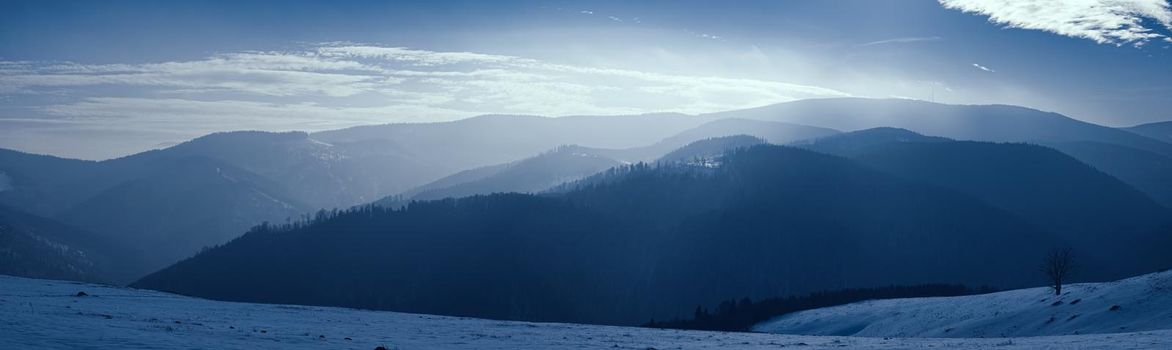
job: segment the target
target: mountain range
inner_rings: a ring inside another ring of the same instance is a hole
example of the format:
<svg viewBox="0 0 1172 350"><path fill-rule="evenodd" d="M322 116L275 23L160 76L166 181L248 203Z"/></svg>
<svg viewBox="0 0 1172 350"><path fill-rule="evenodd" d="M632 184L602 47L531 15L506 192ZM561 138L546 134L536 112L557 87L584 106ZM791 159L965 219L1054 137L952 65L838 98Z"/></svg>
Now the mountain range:
<svg viewBox="0 0 1172 350"><path fill-rule="evenodd" d="M1118 180L1053 149L1037 145L944 140L889 128L837 135L803 143L812 150L828 144L837 151L843 144L872 145L850 158L791 147L760 145L732 149L710 162L641 163L618 168L565 185L565 190L540 195L502 194L410 203L398 210L374 206L321 214L310 221L279 227L262 226L221 247L214 248L140 280L134 286L223 300L341 306L507 319L624 324L682 316L695 305L706 305L735 296L762 297L895 284L952 283L1013 288L1038 284L1036 263L1051 248L1070 247L1079 253L1082 279L1116 278L1169 266L1168 209ZM705 149L704 143L729 144L723 139L709 139L687 147Z"/></svg>
<svg viewBox="0 0 1172 350"><path fill-rule="evenodd" d="M1157 140L1165 142L1172 142L1172 121L1167 121L1163 122L1149 123L1126 128L1125 130Z"/></svg>
<svg viewBox="0 0 1172 350"><path fill-rule="evenodd" d="M24 276L39 278L81 281L101 281L110 276L117 276L120 269L126 267L118 265L115 254L125 254L124 250L105 242L98 241L92 233L51 220L0 206L0 274ZM121 276L126 279L135 276Z"/></svg>
<svg viewBox="0 0 1172 350"><path fill-rule="evenodd" d="M67 227L80 227L81 235L126 250L110 255L119 273L97 279L123 284L210 247L225 243L263 221L275 225L302 220L317 210L375 203L397 208L418 201L512 192L559 196L576 188L565 184L611 183L639 164L686 163L683 167L652 167L658 171L699 166L718 167L722 152L763 142L788 145L846 158L850 163L892 177L966 197L1020 219L1038 231L1086 238L1108 230L1136 240L1149 239L1163 225L1156 215L1172 205L1172 145L1160 140L1161 123L1118 129L1082 122L1061 115L1013 106L961 106L902 100L826 99L793 102L753 109L700 115L658 114L623 116L577 116L554 118L494 115L440 123L377 125L314 133L227 132L209 135L170 147L105 161L83 161L0 150L0 206ZM1108 259L1109 253L1088 253L1087 259ZM1070 173L1080 176L1076 181L1064 178ZM1118 263L1120 272L1133 265ZM1078 191L1063 191L1070 186L1081 186ZM1087 199L1105 195L1097 204ZM1021 143L1002 144L956 140Z"/></svg>

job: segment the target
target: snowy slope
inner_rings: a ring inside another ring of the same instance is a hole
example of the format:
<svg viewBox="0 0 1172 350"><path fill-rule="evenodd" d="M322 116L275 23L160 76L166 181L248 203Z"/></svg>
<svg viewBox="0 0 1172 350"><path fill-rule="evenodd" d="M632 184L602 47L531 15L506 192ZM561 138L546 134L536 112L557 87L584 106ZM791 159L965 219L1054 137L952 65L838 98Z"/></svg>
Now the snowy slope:
<svg viewBox="0 0 1172 350"><path fill-rule="evenodd" d="M514 322L334 308L219 302L148 291L79 283L0 276L0 349L374 349L377 345L393 349L764 349L788 348L813 349L838 348L911 349L941 348L970 349L997 347L1003 349L1068 349L1172 348L1172 330L1118 334L1003 339L948 339L832 337L686 331L549 323ZM88 296L75 296L83 290Z"/></svg>
<svg viewBox="0 0 1172 350"><path fill-rule="evenodd" d="M1139 276L1114 282L1074 284L1064 287L1062 296L1056 298L1050 288L1034 288L971 296L877 300L789 314L756 325L755 331L786 334L842 335L881 337L1008 337L1129 332L1165 329L1172 329L1172 271Z"/></svg>

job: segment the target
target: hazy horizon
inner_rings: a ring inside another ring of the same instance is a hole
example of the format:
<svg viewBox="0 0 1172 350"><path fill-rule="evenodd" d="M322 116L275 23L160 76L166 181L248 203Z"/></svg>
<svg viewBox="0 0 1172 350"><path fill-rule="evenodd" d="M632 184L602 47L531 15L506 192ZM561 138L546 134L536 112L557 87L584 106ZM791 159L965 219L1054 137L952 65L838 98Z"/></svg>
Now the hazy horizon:
<svg viewBox="0 0 1172 350"><path fill-rule="evenodd" d="M229 0L157 1L0 0L0 320L0 348L387 349L714 349L839 348L1172 349L1172 41L1172 0L428 0Z"/></svg>
<svg viewBox="0 0 1172 350"><path fill-rule="evenodd" d="M497 116L524 117L556 118L573 117L619 117L664 114L676 114L689 117L698 117L715 112L725 112L741 110L749 110L793 102L807 101L809 99L844 98L882 99L905 99L909 101L951 105L1010 105L997 103L987 104L944 103L924 101L924 99L890 97L886 98L851 97L819 97L817 98L802 98L784 102L756 105L752 107L730 110L719 110L697 114L686 114L686 112L668 111L658 111L638 112L638 114L586 115L555 115L551 116L541 115L509 114L490 114L474 115L449 119L442 121L419 121L361 124L350 125L333 128L311 130L305 129L268 130L252 129L235 129L215 130L197 135L187 139L178 139L160 143L137 150L130 150L126 153L99 158L70 157L53 153L41 153L8 147L7 149L35 155L50 156L69 159L92 160L98 162L130 156L143 152L165 149L216 133L249 132L253 131L279 133L292 132L303 132L312 135L317 132L344 130L361 126L371 126L405 124L419 124L459 122L475 118ZM1077 118L1071 117L1077 121L1084 122ZM1043 112L1053 112L1045 110L1039 110ZM1034 108L1024 107L1030 109Z"/></svg>
<svg viewBox="0 0 1172 350"><path fill-rule="evenodd" d="M51 1L11 1L0 8L0 147L84 159L112 158L214 132L235 130L316 131L360 125L453 120L486 114L603 115L660 112L700 113L739 109L817 97L905 98L954 104L1009 104L1057 112L1077 119L1114 127L1168 120L1172 15L1165 1L1141 0L1049 8L1018 3L953 0L910 2L744 2L732 7L703 2L541 2L523 0L487 3L350 2L335 4L210 1L193 4L138 2L65 4Z"/></svg>

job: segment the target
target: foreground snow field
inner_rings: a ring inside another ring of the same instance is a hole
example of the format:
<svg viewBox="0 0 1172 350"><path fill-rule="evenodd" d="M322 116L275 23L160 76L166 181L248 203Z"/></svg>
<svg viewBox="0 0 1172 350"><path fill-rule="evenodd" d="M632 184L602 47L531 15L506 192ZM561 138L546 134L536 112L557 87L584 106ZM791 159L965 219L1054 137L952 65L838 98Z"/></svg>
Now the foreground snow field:
<svg viewBox="0 0 1172 350"><path fill-rule="evenodd" d="M1083 349L1172 348L1172 331L1150 331L1137 333L1001 339L959 339L834 337L662 330L622 327L502 321L319 307L219 302L157 292L79 283L0 276L0 349L373 349L378 346L394 349L712 349L841 348L910 349L944 348L953 349L997 348L1002 349ZM89 296L76 296L83 291Z"/></svg>
<svg viewBox="0 0 1172 350"><path fill-rule="evenodd" d="M1064 287L1062 297L1055 296L1050 288L1034 288L971 296L877 300L794 313L764 322L754 327L754 331L787 334L887 337L955 337L959 338L1058 335L1129 332L1168 329L1172 329L1172 270L1112 282L1073 284Z"/></svg>

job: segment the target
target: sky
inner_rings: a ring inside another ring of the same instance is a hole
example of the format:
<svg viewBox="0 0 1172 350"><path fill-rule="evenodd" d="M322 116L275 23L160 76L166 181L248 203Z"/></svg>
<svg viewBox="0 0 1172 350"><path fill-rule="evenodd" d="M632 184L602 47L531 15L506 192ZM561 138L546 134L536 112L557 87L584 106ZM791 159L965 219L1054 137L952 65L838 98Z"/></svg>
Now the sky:
<svg viewBox="0 0 1172 350"><path fill-rule="evenodd" d="M1080 120L1111 126L1126 126L1172 119L1172 13L1168 0L710 1L195 1L0 1L0 148L80 159L108 159L181 142L211 132L236 130L317 131L369 124L446 121L484 114L587 115L662 112L702 113L752 107L809 98L842 97L905 98L959 104L1010 104L1058 112Z"/></svg>

